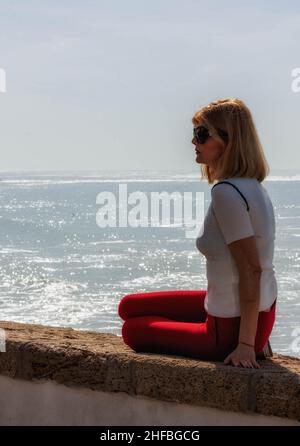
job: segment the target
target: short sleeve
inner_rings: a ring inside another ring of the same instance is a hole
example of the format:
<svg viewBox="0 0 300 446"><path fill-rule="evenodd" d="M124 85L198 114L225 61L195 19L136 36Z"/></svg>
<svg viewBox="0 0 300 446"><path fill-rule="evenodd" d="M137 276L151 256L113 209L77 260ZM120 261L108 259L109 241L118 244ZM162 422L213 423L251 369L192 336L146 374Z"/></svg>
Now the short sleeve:
<svg viewBox="0 0 300 446"><path fill-rule="evenodd" d="M212 208L221 231L227 244L237 240L255 235L249 213L247 210L247 206L243 198L237 190L232 185L222 183L213 188L211 193L212 195Z"/></svg>

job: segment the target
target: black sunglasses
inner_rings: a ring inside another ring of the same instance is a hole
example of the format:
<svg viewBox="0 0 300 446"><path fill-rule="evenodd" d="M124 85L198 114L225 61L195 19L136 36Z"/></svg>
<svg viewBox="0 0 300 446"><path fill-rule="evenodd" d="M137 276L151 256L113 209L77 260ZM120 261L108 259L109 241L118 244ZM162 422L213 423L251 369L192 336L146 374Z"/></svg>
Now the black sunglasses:
<svg viewBox="0 0 300 446"><path fill-rule="evenodd" d="M195 139L198 143L203 144L207 141L208 137L211 136L208 129L205 127L201 125L199 126L194 128L193 130L193 134ZM220 137L227 143L228 141L228 135L225 131L220 129L216 129Z"/></svg>

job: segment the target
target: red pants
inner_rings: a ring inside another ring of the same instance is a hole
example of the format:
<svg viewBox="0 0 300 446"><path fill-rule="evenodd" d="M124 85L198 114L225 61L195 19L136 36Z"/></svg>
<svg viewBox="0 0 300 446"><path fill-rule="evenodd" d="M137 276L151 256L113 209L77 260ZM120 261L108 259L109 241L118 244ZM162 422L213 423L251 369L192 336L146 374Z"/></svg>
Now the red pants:
<svg viewBox="0 0 300 446"><path fill-rule="evenodd" d="M119 316L125 321L122 327L122 336L125 343L137 352L148 352L172 354L197 358L207 360L221 361L237 347L239 335L240 317L227 318L211 316L204 310L204 300L207 290L181 290L169 291L160 291L125 295L120 301L118 309ZM260 353L268 340L273 328L275 317L276 299L269 312L259 312L255 345L255 352Z"/></svg>

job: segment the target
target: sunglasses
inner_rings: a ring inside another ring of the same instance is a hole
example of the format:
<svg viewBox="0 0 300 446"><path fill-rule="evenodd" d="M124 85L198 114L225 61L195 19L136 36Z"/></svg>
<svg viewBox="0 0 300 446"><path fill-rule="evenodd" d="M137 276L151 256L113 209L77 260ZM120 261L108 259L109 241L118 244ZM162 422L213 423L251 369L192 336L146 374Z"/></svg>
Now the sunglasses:
<svg viewBox="0 0 300 446"><path fill-rule="evenodd" d="M194 128L193 130L193 134L195 139L198 143L203 144L207 141L208 137L211 136L208 129L205 127L201 125L199 126ZM225 131L220 129L216 129L220 137L227 143L228 141L228 135Z"/></svg>

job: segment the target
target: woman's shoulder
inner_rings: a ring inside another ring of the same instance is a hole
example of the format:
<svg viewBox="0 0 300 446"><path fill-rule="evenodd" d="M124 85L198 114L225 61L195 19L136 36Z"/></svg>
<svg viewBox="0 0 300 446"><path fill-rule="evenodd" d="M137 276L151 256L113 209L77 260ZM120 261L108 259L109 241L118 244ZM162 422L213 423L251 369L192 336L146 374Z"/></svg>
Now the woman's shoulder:
<svg viewBox="0 0 300 446"><path fill-rule="evenodd" d="M256 178L240 177L230 177L232 178L228 178L220 180L212 186L212 190L219 189L224 189L226 190L229 186L225 183L230 183L234 186L238 188L241 187L241 189L246 191L246 190L250 191L252 189L254 190L262 187L262 185ZM218 187L213 187L216 186Z"/></svg>
<svg viewBox="0 0 300 446"><path fill-rule="evenodd" d="M248 177L230 177L228 178L217 181L219 182L215 184L217 184L224 181L237 182L238 182L244 183L249 182L261 184L260 183L257 179L258 178Z"/></svg>
<svg viewBox="0 0 300 446"><path fill-rule="evenodd" d="M238 206L243 202L246 206L248 211L249 207L248 199L249 200L255 199L261 196L262 190L259 181L255 178L239 177L234 177L230 178L227 178L223 180L219 180L211 189L211 194L213 206L224 206L225 202L231 209L234 203ZM231 185L226 184L227 182Z"/></svg>

